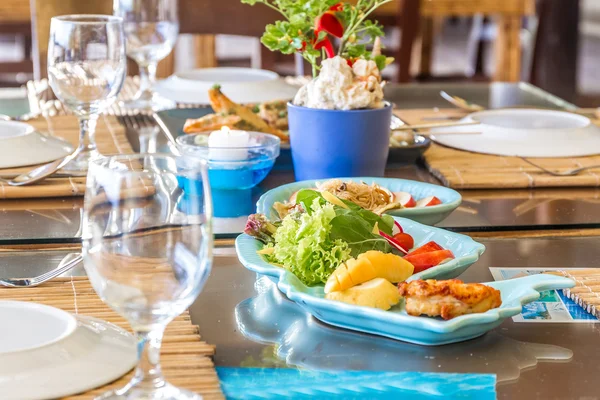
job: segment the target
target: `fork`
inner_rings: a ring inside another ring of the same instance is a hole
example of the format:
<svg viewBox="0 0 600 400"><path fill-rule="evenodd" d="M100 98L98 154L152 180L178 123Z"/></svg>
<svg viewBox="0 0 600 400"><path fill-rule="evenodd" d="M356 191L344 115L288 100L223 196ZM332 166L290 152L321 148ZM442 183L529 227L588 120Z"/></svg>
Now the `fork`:
<svg viewBox="0 0 600 400"><path fill-rule="evenodd" d="M545 168L537 164L536 164L524 157L518 157L527 163L553 176L557 176L561 177L568 176L573 176L577 175L581 172L587 170L600 168L600 164L582 167L572 169L564 171L552 171Z"/></svg>
<svg viewBox="0 0 600 400"><path fill-rule="evenodd" d="M140 153L156 153L156 137L160 129L152 116L143 114L123 114L123 115L118 116L118 121L128 129L138 133L140 147L139 149Z"/></svg>
<svg viewBox="0 0 600 400"><path fill-rule="evenodd" d="M32 287L37 286L54 278L66 272L74 267L82 261L83 259L81 254L77 254L76 257L64 264L60 263L58 267L50 271L36 277L30 278L18 278L0 279L0 286L13 287Z"/></svg>

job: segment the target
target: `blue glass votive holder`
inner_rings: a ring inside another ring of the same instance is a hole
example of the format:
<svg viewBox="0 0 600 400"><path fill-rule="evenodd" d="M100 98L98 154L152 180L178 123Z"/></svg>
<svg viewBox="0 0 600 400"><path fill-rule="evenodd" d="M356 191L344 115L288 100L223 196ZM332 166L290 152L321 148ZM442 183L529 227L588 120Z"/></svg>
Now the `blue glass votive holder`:
<svg viewBox="0 0 600 400"><path fill-rule="evenodd" d="M273 135L256 132L248 132L249 136L248 145L243 147L215 147L207 145L210 132L180 136L176 140L182 154L189 156L206 160L208 164L208 173L213 201L214 217L231 218L248 215L254 212L251 189L263 181L272 168L280 150L280 139ZM179 182L185 192L190 194L202 188L190 182L183 184Z"/></svg>

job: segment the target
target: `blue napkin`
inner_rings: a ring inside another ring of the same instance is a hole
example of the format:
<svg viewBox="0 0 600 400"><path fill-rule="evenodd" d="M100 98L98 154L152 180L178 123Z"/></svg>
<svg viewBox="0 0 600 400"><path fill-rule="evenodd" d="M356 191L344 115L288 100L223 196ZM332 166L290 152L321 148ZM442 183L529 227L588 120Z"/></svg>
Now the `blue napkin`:
<svg viewBox="0 0 600 400"><path fill-rule="evenodd" d="M464 400L468 399L487 400L496 399L496 376L491 374L474 374L407 372L339 371L317 371L286 369L216 367L222 389L227 399L325 399L364 400L373 399L448 400L457 399Z"/></svg>

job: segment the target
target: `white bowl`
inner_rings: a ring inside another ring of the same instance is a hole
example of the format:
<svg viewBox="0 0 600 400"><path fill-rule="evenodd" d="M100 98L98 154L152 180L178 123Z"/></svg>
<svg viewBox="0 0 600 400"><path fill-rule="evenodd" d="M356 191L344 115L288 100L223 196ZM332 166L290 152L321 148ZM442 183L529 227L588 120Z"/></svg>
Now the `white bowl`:
<svg viewBox="0 0 600 400"><path fill-rule="evenodd" d="M209 104L208 91L215 84L221 85L223 93L237 103L255 103L276 100L288 100L294 97L298 89L284 82L276 73L266 70L246 68L205 68L178 73L166 79L156 82L154 90L162 96L179 103L198 104Z"/></svg>
<svg viewBox="0 0 600 400"><path fill-rule="evenodd" d="M64 140L53 137L43 135L35 130L31 125L22 122L10 121L0 121L0 168L11 168L39 164L53 161L69 154L73 151L73 146Z"/></svg>
<svg viewBox="0 0 600 400"><path fill-rule="evenodd" d="M463 122L477 121L481 124L432 129L432 132L481 132L481 134L449 135L440 135L435 137L435 141L441 144L458 149L480 153L507 156L540 157L574 157L600 154L600 128L593 124L588 118L571 113L559 111L532 109L500 109L473 113L461 120Z"/></svg>
<svg viewBox="0 0 600 400"><path fill-rule="evenodd" d="M136 342L132 335L114 325L91 317L75 316L62 310L45 305L27 302L7 301L0 301L0 398L28 400L59 398L87 391L111 382L127 373L136 363Z"/></svg>

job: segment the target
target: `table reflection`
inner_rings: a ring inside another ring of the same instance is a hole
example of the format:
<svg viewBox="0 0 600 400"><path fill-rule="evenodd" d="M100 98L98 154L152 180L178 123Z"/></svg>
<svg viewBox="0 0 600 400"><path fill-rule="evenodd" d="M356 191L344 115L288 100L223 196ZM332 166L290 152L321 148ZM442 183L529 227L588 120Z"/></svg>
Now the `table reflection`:
<svg viewBox="0 0 600 400"><path fill-rule="evenodd" d="M553 345L522 342L504 336L496 330L474 340L445 346L427 347L334 328L319 322L281 294L274 283L265 277L259 277L255 285L258 294L238 304L235 309L235 318L240 331L247 339L272 345L273 353L284 365L307 369L413 371L433 371L463 373L495 373L500 384L517 381L522 371L535 368L539 362L570 362L574 353L569 349ZM263 366L263 360L246 359L244 366ZM272 365L275 361L270 358L269 350L263 350L264 362Z"/></svg>

